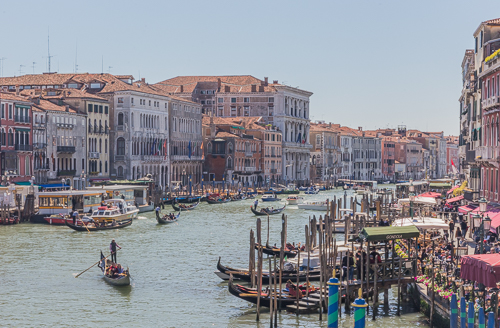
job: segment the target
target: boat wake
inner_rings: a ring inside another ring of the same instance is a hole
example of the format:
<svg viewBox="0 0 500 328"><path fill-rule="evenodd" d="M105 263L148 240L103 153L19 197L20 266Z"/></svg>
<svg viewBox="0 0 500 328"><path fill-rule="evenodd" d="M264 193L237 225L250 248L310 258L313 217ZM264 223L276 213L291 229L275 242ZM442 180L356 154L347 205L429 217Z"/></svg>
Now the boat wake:
<svg viewBox="0 0 500 328"><path fill-rule="evenodd" d="M138 221L139 220L143 220L148 218L147 217L141 216L137 216Z"/></svg>

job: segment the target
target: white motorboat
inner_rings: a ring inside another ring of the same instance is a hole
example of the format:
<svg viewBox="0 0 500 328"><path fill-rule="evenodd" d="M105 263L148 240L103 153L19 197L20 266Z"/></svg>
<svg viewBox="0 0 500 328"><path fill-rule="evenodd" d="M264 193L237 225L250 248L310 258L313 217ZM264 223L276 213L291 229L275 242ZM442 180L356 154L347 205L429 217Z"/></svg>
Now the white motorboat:
<svg viewBox="0 0 500 328"><path fill-rule="evenodd" d="M299 203L298 206L299 209L312 210L326 211L327 209L327 202L325 201L305 201L307 202Z"/></svg>
<svg viewBox="0 0 500 328"><path fill-rule="evenodd" d="M303 197L298 196L294 195L292 195L287 198L288 205L298 205L301 200L303 200Z"/></svg>
<svg viewBox="0 0 500 328"><path fill-rule="evenodd" d="M96 210L94 210L91 217L97 222L110 222L114 221L117 222L125 220L132 219L136 218L139 211L135 206L129 203L122 199L108 199Z"/></svg>
<svg viewBox="0 0 500 328"><path fill-rule="evenodd" d="M262 196L261 200L264 201L279 201L280 199L281 198L277 198L275 194L266 194Z"/></svg>

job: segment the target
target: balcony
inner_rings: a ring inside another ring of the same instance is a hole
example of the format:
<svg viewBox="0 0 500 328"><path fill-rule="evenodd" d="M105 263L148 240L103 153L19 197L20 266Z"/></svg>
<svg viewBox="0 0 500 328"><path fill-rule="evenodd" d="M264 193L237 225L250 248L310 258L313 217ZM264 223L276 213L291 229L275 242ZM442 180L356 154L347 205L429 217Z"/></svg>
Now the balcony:
<svg viewBox="0 0 500 328"><path fill-rule="evenodd" d="M256 168L254 167L243 167L243 170L241 171L246 172L252 172L256 171Z"/></svg>
<svg viewBox="0 0 500 328"><path fill-rule="evenodd" d="M117 125L116 128L117 131L124 131L124 125Z"/></svg>
<svg viewBox="0 0 500 328"><path fill-rule="evenodd" d="M56 123L58 128L65 128L72 129L74 128L74 124L70 123Z"/></svg>
<svg viewBox="0 0 500 328"><path fill-rule="evenodd" d="M500 102L500 97L498 96L493 96L481 101L481 106L482 104L483 109L487 111L493 107L495 107L499 106Z"/></svg>
<svg viewBox="0 0 500 328"><path fill-rule="evenodd" d="M34 170L47 170L51 169L48 167L50 166L46 164L40 165L35 164L34 166Z"/></svg>
<svg viewBox="0 0 500 328"><path fill-rule="evenodd" d="M35 122L33 122L33 128L38 129L45 129L45 123L43 123L39 121Z"/></svg>
<svg viewBox="0 0 500 328"><path fill-rule="evenodd" d="M124 161L125 159L125 155L115 155L115 161Z"/></svg>
<svg viewBox="0 0 500 328"><path fill-rule="evenodd" d="M498 168L499 164L499 149L496 147L484 146L480 146L476 151L476 162L478 162L487 167L494 167Z"/></svg>
<svg viewBox="0 0 500 328"><path fill-rule="evenodd" d="M33 143L33 149L42 149L46 148L47 144L45 143Z"/></svg>
<svg viewBox="0 0 500 328"><path fill-rule="evenodd" d="M288 147L292 148L294 147L298 147L306 149L308 149L312 148L312 145L307 143L303 144L299 142L284 142L283 147Z"/></svg>
<svg viewBox="0 0 500 328"><path fill-rule="evenodd" d="M271 168L270 171L271 174L276 174L277 173L277 169L275 168Z"/></svg>
<svg viewBox="0 0 500 328"><path fill-rule="evenodd" d="M14 118L15 122L18 123L30 123L31 121L29 116L25 116L15 115Z"/></svg>
<svg viewBox="0 0 500 328"><path fill-rule="evenodd" d="M157 163L164 162L165 160L165 156L163 155L141 155L141 160L147 162L153 163ZM187 154L185 157L188 158Z"/></svg>
<svg viewBox="0 0 500 328"><path fill-rule="evenodd" d="M16 144L15 146L15 150L22 151L31 151L32 149L32 145L26 145L20 144Z"/></svg>
<svg viewBox="0 0 500 328"><path fill-rule="evenodd" d="M64 176L75 176L76 174L76 170L61 170L57 171L57 177Z"/></svg>
<svg viewBox="0 0 500 328"><path fill-rule="evenodd" d="M75 153L76 151L75 147L73 146L57 146L57 152L60 153Z"/></svg>
<svg viewBox="0 0 500 328"><path fill-rule="evenodd" d="M251 151L246 151L245 154L246 157L253 157L253 152Z"/></svg>
<svg viewBox="0 0 500 328"><path fill-rule="evenodd" d="M100 155L100 153L98 152L89 152L88 154L88 158L91 159L98 159Z"/></svg>

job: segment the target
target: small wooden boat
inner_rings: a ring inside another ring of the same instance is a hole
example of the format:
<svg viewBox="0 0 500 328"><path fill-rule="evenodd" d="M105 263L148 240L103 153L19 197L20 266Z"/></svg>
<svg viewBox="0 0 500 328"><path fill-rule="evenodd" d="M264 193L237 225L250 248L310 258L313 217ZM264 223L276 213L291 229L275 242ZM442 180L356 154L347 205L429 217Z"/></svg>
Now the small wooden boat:
<svg viewBox="0 0 500 328"><path fill-rule="evenodd" d="M47 223L51 225L65 225L67 219L68 220L72 220L68 217L70 216L66 216L59 214L54 214L43 218L46 222Z"/></svg>
<svg viewBox="0 0 500 328"><path fill-rule="evenodd" d="M251 210L255 215L260 216L272 215L281 213L286 207L286 205L281 208L273 209L265 208L261 208L260 211L255 210L253 206L251 206Z"/></svg>
<svg viewBox="0 0 500 328"><path fill-rule="evenodd" d="M268 245L264 246L261 246L257 243L255 243L255 249L257 249L257 250L261 247L262 247L263 253L268 255L277 256L279 257L281 253L281 248L273 247ZM284 255L289 258L294 258L297 254L297 250L295 249L291 250L288 248L293 248L293 246L291 245L287 245L286 249L285 247Z"/></svg>
<svg viewBox="0 0 500 328"><path fill-rule="evenodd" d="M0 224L6 225L17 224L19 223L19 219L18 216L10 216L12 217L7 217L3 219L0 218Z"/></svg>
<svg viewBox="0 0 500 328"><path fill-rule="evenodd" d="M79 231L92 231L105 230L120 229L131 225L133 221L132 219L126 219L128 220L123 220L118 222L112 223L100 223L102 224L96 223L98 224L90 223L85 223L85 225L74 225L68 221L65 222L66 226L67 226L74 230Z"/></svg>
<svg viewBox="0 0 500 328"><path fill-rule="evenodd" d="M179 217L181 212L179 211L180 212L176 215L175 215L173 219L168 217L168 215L166 215L162 217L157 217L157 222L160 224L166 224L176 222Z"/></svg>
<svg viewBox="0 0 500 328"><path fill-rule="evenodd" d="M181 204L173 202L172 201L172 206L175 211L187 211L195 209L199 204L199 202L197 203L192 204L188 205Z"/></svg>
<svg viewBox="0 0 500 328"><path fill-rule="evenodd" d="M101 252L101 261L99 265L100 268L103 274L103 279L108 283L111 285L116 286L126 286L130 285L130 276L129 269L124 270L122 274L119 274L112 276L106 273L108 269L112 266L117 266L119 265L104 257L104 256Z"/></svg>
<svg viewBox="0 0 500 328"><path fill-rule="evenodd" d="M229 198L221 198L217 199L211 198L207 198L207 200L206 200L208 204L220 204L229 202L232 200Z"/></svg>

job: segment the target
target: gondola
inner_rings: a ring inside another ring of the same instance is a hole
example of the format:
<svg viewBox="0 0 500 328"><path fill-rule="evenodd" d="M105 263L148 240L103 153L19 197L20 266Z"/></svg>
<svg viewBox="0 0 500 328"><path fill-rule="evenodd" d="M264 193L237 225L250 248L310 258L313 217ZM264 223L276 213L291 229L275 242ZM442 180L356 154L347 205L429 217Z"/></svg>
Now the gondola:
<svg viewBox="0 0 500 328"><path fill-rule="evenodd" d="M209 198L206 199L208 200L206 200L208 204L217 204L226 203L231 201L231 199L223 199L217 200Z"/></svg>
<svg viewBox="0 0 500 328"><path fill-rule="evenodd" d="M186 205L180 206L178 203L172 202L172 206L175 211L187 211L195 209L199 204L199 202L194 204L188 205Z"/></svg>
<svg viewBox="0 0 500 328"><path fill-rule="evenodd" d="M286 207L286 204L284 207L276 209L273 209L261 208L260 211L255 210L253 206L251 206L251 210L255 215L260 216L272 215L281 213Z"/></svg>
<svg viewBox="0 0 500 328"><path fill-rule="evenodd" d="M167 215L166 215L163 217L157 217L157 222L160 224L166 224L176 222L179 217L181 212L179 210L179 213L173 218L175 219L169 219Z"/></svg>
<svg viewBox="0 0 500 328"><path fill-rule="evenodd" d="M117 264L106 258L104 256L101 251L101 261L99 264L99 266L103 274L103 277L105 281L111 285L116 286L126 286L130 285L130 276L129 269L124 270L124 274L113 277L106 275L106 268L112 265L117 265Z"/></svg>
<svg viewBox="0 0 500 328"><path fill-rule="evenodd" d="M269 246L268 245L262 247L264 255L265 254L275 256L280 256L280 248ZM285 250L284 253L285 256L289 258L293 258L297 255L297 251L295 250ZM257 251L260 247L258 243L255 243L255 249L257 249Z"/></svg>
<svg viewBox="0 0 500 328"><path fill-rule="evenodd" d="M230 277L228 287L229 292L233 295L254 304L257 304L257 300L260 293L255 289L233 284L232 279L234 277ZM283 292L280 299L278 303L278 308L285 310L287 305L293 305L296 301L296 297L292 297L290 294ZM261 290L260 295L260 306L269 307L271 299L268 290L264 294Z"/></svg>
<svg viewBox="0 0 500 328"><path fill-rule="evenodd" d="M74 225L68 221L65 222L67 226L74 230L79 231L94 231L105 230L120 229L129 226L133 223L132 219L127 219L118 222L117 221L115 225L110 224L106 224L103 226L97 226L91 223L87 223L84 225Z"/></svg>
<svg viewBox="0 0 500 328"><path fill-rule="evenodd" d="M251 277L248 270L240 270L228 267L223 266L220 262L220 257L217 265L217 269L222 273L227 275L232 274L234 278L244 281L249 282L251 281ZM296 283L297 279L297 275L296 271L283 271L281 279L285 281L289 279ZM309 270L309 281L320 281L320 270ZM263 272L262 277L262 281L265 285L269 283L269 272ZM306 281L306 271L301 271L299 275L299 281L301 282Z"/></svg>

